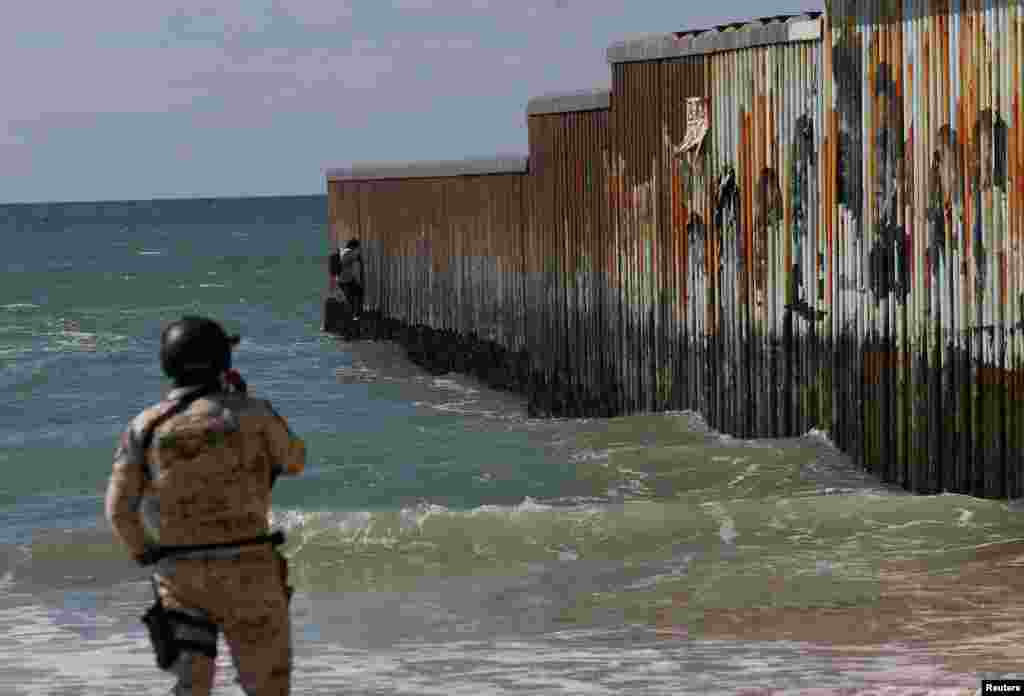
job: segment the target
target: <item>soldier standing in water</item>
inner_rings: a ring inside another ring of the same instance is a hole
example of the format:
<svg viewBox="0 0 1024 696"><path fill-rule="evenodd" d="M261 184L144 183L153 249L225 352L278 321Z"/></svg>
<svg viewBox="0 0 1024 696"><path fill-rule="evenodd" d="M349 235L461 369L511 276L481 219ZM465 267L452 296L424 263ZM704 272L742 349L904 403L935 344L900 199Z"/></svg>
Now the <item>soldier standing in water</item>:
<svg viewBox="0 0 1024 696"><path fill-rule="evenodd" d="M290 693L291 639L287 561L274 547L284 541L281 533L270 534L268 521L272 485L279 474L299 474L304 470L305 446L267 401L247 396L244 382L231 367L231 351L239 337L229 337L217 323L201 317L186 317L167 326L162 335L160 356L163 369L174 385L165 400L141 412L123 433L115 458L106 498L106 514L115 534L140 565L156 565L152 580L157 602L145 617L159 667L178 677L173 693L182 696L207 696L213 685L218 632L223 630L238 674L238 682L248 696L284 696Z"/></svg>

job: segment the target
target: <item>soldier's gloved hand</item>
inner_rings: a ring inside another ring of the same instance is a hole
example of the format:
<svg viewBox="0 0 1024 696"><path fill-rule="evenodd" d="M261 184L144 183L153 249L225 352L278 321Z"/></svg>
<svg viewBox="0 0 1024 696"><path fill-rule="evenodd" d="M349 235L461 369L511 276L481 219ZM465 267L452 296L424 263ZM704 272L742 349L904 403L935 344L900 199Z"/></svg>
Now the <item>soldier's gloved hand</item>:
<svg viewBox="0 0 1024 696"><path fill-rule="evenodd" d="M148 547L140 554L134 556L134 559L138 565L145 567L155 564L160 559L160 553L158 548L152 547Z"/></svg>

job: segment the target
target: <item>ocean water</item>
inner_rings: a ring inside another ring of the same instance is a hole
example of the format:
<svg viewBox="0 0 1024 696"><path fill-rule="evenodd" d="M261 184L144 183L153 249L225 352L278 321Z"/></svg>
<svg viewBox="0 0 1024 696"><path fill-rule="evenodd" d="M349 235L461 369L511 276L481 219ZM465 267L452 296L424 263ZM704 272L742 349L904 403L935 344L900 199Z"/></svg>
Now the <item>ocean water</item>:
<svg viewBox="0 0 1024 696"><path fill-rule="evenodd" d="M273 523L288 530L294 596L295 694L567 694L974 693L983 677L1016 676L1024 655L1024 519L1017 504L950 495L915 498L862 473L819 432L784 440L741 440L713 431L696 412L638 415L613 419L530 420L522 396L493 391L461 375L431 376L410 363L392 343L346 343L318 332L325 280L326 200L310 198L0 206L0 232L7 243L0 265L0 525L0 694L164 694L172 681L155 669L139 617L151 600L147 578L114 542L102 515L102 500L117 438L128 420L167 389L156 359L161 326L184 313L210 314L244 336L234 358L254 394L270 399L308 443L307 473L275 486ZM218 665L218 693L239 694L223 644Z"/></svg>

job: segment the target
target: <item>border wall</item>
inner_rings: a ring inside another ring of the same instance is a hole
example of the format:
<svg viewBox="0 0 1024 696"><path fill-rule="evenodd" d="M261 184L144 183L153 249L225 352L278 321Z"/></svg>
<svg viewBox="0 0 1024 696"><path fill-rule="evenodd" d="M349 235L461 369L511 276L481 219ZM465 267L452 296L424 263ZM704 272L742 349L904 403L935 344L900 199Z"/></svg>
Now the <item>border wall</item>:
<svg viewBox="0 0 1024 696"><path fill-rule="evenodd" d="M693 408L718 429L743 437L798 435L818 427L871 472L919 493L953 491L988 497L1023 496L1024 413L1021 408L1024 269L1023 7L1014 0L922 0L911 2L835 0L826 15L795 15L621 42L608 49L612 88L532 99L527 107L530 157L355 167L328 171L331 246L353 236L363 239L371 316L362 331L403 341L415 359L440 371L456 369L529 395L531 414L592 416Z"/></svg>

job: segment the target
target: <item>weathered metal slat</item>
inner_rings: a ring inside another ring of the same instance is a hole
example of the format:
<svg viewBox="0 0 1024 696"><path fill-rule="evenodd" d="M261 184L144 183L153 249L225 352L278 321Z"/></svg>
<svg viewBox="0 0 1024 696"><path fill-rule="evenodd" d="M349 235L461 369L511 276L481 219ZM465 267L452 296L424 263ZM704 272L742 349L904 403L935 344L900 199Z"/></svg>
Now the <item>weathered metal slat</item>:
<svg viewBox="0 0 1024 696"><path fill-rule="evenodd" d="M635 225L633 207L627 207L632 198L632 165L633 151L632 144L635 127L633 122L637 117L634 109L628 108L632 103L632 94L627 91L631 86L631 81L627 81L627 66L615 68L619 75L618 88L613 84L613 93L622 110L613 106L618 121L615 135L618 152L618 165L622 191L622 202L619 208L620 225L618 250L621 255L621 324L620 369L624 392L624 404L627 412L633 410L634 390L632 348L632 295L633 290L632 255L633 232Z"/></svg>
<svg viewBox="0 0 1024 696"><path fill-rule="evenodd" d="M633 210L626 206L632 186L626 166L627 158L632 158L631 142L633 111L627 107L631 104L631 95L627 91L630 85L626 74L627 66L613 66L613 94L617 96L613 106L614 127L613 163L618 181L619 195L616 205L618 227L616 249L618 254L620 322L619 327L619 379L623 386L623 410L630 411L633 397L633 385L629 345L631 340L631 304L630 297L632 282L630 245L633 226L631 218Z"/></svg>
<svg viewBox="0 0 1024 696"><path fill-rule="evenodd" d="M639 292L638 278L639 212L639 178L637 174L639 163L639 134L642 128L643 108L642 90L638 88L638 72L642 64L626 68L625 92L629 97L630 124L626 132L624 178L628 204L623 232L623 251L625 256L624 317L626 339L623 352L626 374L629 412L637 410L640 398L638 381L639 345L639 329L637 319Z"/></svg>
<svg viewBox="0 0 1024 696"><path fill-rule="evenodd" d="M753 53L746 52L736 55L730 78L738 88L736 94L730 100L727 92L722 94L723 111L737 114L738 184L742 202L742 232L744 239L745 290L747 310L747 321L751 338L753 376L752 383L757 403L758 422L761 432L774 434L778 430L774 423L778 413L777 392L770 384L769 337L763 314L763 294L762 265L765 261L764 236L761 224L762 218L758 211L758 202L761 196L760 174L761 168L753 140L755 130L753 116L755 92L753 82Z"/></svg>
<svg viewBox="0 0 1024 696"><path fill-rule="evenodd" d="M538 123L539 141L537 169L545 174L537 180L535 187L534 218L535 254L538 276L538 326L535 336L537 343L537 353L541 358L538 368L543 373L538 376L541 381L537 387L539 391L547 393L547 385L554 356L555 343L552 339L551 326L553 307L552 308L549 268L545 252L551 249L551 196L554 183L551 179L554 171L554 157L552 151L550 128L550 120L544 120Z"/></svg>
<svg viewBox="0 0 1024 696"><path fill-rule="evenodd" d="M536 245L535 235L537 226L535 208L538 204L538 183L541 173L545 171L542 160L543 156L539 142L540 124L537 118L528 118L528 132L530 145L529 176L523 184L529 192L528 200L524 202L523 212L524 216L523 241L523 288L524 306L531 309L523 314L524 328L524 347L534 361L538 358L536 351L538 340L536 336L536 321L540 313L539 300L536 277L535 249ZM527 387L532 391L532 381ZM527 379L531 379L531 374L526 374ZM528 368L532 370L532 363Z"/></svg>
<svg viewBox="0 0 1024 696"><path fill-rule="evenodd" d="M655 373L657 356L652 335L654 329L652 316L658 280L655 272L656 239L658 223L655 203L656 177L660 149L654 145L659 110L660 94L656 87L658 63L643 63L641 78L642 91L648 97L643 101L644 113L640 131L638 162L643 166L638 172L640 184L640 225L638 229L638 280L640 292L637 310L639 367L638 384L640 393L639 410L646 411L653 410Z"/></svg>
<svg viewBox="0 0 1024 696"><path fill-rule="evenodd" d="M862 91L864 103L863 126L863 164L862 211L860 258L863 283L868 292L862 296L862 339L874 358L881 361L884 368L868 378L864 403L865 437L865 460L873 474L884 477L883 413L881 407L884 402L884 391L893 366L890 355L882 341L879 312L880 292L873 291L877 288L872 260L872 251L881 247L880 233L877 228L876 203L879 175L876 159L877 127L875 121L880 97L876 88L878 77L880 33L876 19L878 6L876 0L864 3L864 16L867 21L864 33L864 58L867 68L863 73Z"/></svg>
<svg viewBox="0 0 1024 696"><path fill-rule="evenodd" d="M835 281L839 266L835 255L837 216L835 193L837 178L837 160L836 131L833 119L835 112L833 98L833 63L831 50L822 50L820 77L821 81L820 104L815 117L815 133L821 139L819 179L822 207L822 247L824 284L822 290L826 315L824 328L825 334L826 391L828 400L828 416L822 424L832 441L837 443L843 440L841 430L840 395L841 381L839 370L841 363L840 325L837 316L837 285ZM831 47L833 39L831 33L825 32L823 40Z"/></svg>
<svg viewBox="0 0 1024 696"><path fill-rule="evenodd" d="M650 397L649 378L650 363L652 358L650 349L648 312L652 279L649 267L652 222L649 205L651 184L651 164L653 157L648 139L651 122L651 106L657 99L657 93L652 91L649 84L650 72L657 67L655 63L645 62L637 65L635 86L637 90L634 103L638 113L633 154L634 169L634 189L636 201L636 219L633 245L635 290L633 312L634 340L633 351L636 364L635 381L636 411L648 410Z"/></svg>
<svg viewBox="0 0 1024 696"><path fill-rule="evenodd" d="M663 158L663 203L667 234L667 243L669 247L667 271L669 292L672 298L668 307L667 328L666 333L669 339L669 346L665 366L669 374L670 394L667 408L675 410L685 407L686 401L682 391L685 387L685 379L681 365L685 351L680 349L682 327L679 319L680 309L684 304L681 288L679 262L681 255L679 224L680 206L678 164L673 153L673 142L681 141L681 137L676 137L672 114L679 111L683 100L679 92L680 68L679 63L668 61L663 64L661 76L661 89L664 94L661 115Z"/></svg>
<svg viewBox="0 0 1024 696"><path fill-rule="evenodd" d="M581 124L575 114L567 114L563 119L563 137L566 159L566 186L563 199L562 212L566 225L564 284L567 314L565 364L568 382L565 397L570 409L577 409L576 394L584 374L583 363L586 357L579 339L580 328L582 323L582 303L579 296L585 282L581 277L584 252L581 236L583 224L582 219L584 209L582 191L578 185L579 169L585 160L578 141Z"/></svg>
<svg viewBox="0 0 1024 696"><path fill-rule="evenodd" d="M595 234L590 217L591 210L587 185L592 158L591 149L592 141L591 132L592 118L590 114L574 114L571 119L573 123L572 133L575 137L574 147L577 159L573 180L575 194L580 205L576 219L577 270L575 277L574 295L577 308L576 336L576 352L583 361L576 375L573 396L577 413L590 417L587 394L596 385L597 375L592 371L597 357L593 349L593 342L586 337L595 335L591 323L590 299L594 293L593 281L591 272L592 252L590 245Z"/></svg>
<svg viewBox="0 0 1024 696"><path fill-rule="evenodd" d="M932 402L947 393L954 404L959 402L956 384L957 354L952 348L954 339L953 306L947 299L952 286L944 276L947 268L939 254L939 249L953 250L948 241L956 195L951 186L953 179L942 172L926 185L937 189L938 203L932 215L935 228L931 233L930 266L926 271L931 291L927 301L922 346L922 362L924 366L927 399ZM940 153L941 167L955 171L957 154L953 131L943 126L949 117L949 48L945 41L940 42L935 39L941 33L948 36L948 28L933 15L926 15L923 23L924 66L925 70L924 81L928 111L924 120L923 133L931 151ZM927 463L923 484L928 488L936 489L958 485L955 481L963 478L963 462L957 451L957 427L949 428L950 457L945 454L942 435L934 413L931 419L932 437L928 438Z"/></svg>
<svg viewBox="0 0 1024 696"><path fill-rule="evenodd" d="M647 387L648 392L647 408L652 411L661 410L665 353L663 342L663 323L662 316L665 275L662 267L664 254L662 188L664 150L661 144L661 118L664 95L661 85L661 74L664 63L651 64L647 77L647 87L659 97L651 107L650 120L646 148L650 159L649 172L651 184L648 194L648 206L650 225L646 257L649 287L646 317L650 363L646 375L649 381Z"/></svg>
<svg viewBox="0 0 1024 696"><path fill-rule="evenodd" d="M608 173L606 163L610 145L610 113L606 110L595 115L595 143L592 164L593 180L592 199L597 235L595 240L593 257L597 283L597 295L594 299L594 308L596 316L596 332L594 336L602 340L594 342L597 355L595 367L598 371L599 396L598 415L604 415L612 405L615 383L612 377L611 329L613 320L610 303L612 294L610 271L607 259L613 244L612 223L607 194L607 183Z"/></svg>
<svg viewBox="0 0 1024 696"><path fill-rule="evenodd" d="M547 202L548 206L544 221L545 229L545 249L548 250L546 274L546 284L548 295L548 312L547 340L551 343L549 360L545 368L547 376L547 397L549 405L554 403L556 376L561 369L564 358L565 338L564 295L562 277L562 269L565 263L563 238L564 232L563 217L559 208L560 198L560 189L564 188L564 169L558 165L564 161L560 146L560 130L557 123L549 123L550 164L553 174L553 185L545 192L549 194Z"/></svg>
<svg viewBox="0 0 1024 696"><path fill-rule="evenodd" d="M545 186L538 191L538 201L543 207L538 206L537 229L539 244L538 255L541 262L544 313L541 338L545 341L543 371L543 391L546 399L550 399L550 388L553 366L558 354L558 341L555 332L555 318L554 285L553 274L556 261L554 254L546 255L543 251L551 251L554 241L554 188L556 184L557 167L550 121L545 121L544 126L545 157L543 164L549 172Z"/></svg>
<svg viewBox="0 0 1024 696"><path fill-rule="evenodd" d="M736 53L712 57L709 67L713 72L717 69L727 71L728 75L719 75L711 79L712 121L715 136L709 144L709 182L712 187L712 213L711 222L714 239L718 240L718 252L722 262L719 266L721 292L719 302L721 317L718 330L723 338L727 388L730 392L727 418L735 422L746 409L748 401L737 372L742 369L744 346L739 342L744 333L739 320L744 301L738 286L743 277L739 255L740 250L738 238L742 233L735 220L735 205L727 214L726 203L720 187L726 172L735 162L735 145L731 140L736 131L737 102L731 98L729 84L724 81L738 78L733 66Z"/></svg>
<svg viewBox="0 0 1024 696"><path fill-rule="evenodd" d="M555 157L556 184L552 190L552 207L550 221L552 236L552 242L549 247L554 253L554 271L552 276L553 308L552 336L555 341L555 357L552 367L552 402L560 406L567 377L571 344L572 311L569 305L569 276L572 260L569 256L570 223L569 216L569 163L570 159L566 134L567 129L562 118L552 122L552 138Z"/></svg>
<svg viewBox="0 0 1024 696"><path fill-rule="evenodd" d="M534 199L532 207L533 230L532 235L534 243L532 251L537 275L537 303L535 307L537 311L536 326L534 332L535 347L533 351L537 358L537 369L544 372L537 375L538 383L534 386L535 391L544 391L549 367L552 361L553 342L550 331L551 310L549 282L544 252L549 249L550 217L550 198L553 167L548 120L537 121L537 147L535 160L536 170L540 175L534 183Z"/></svg>
<svg viewBox="0 0 1024 696"><path fill-rule="evenodd" d="M603 157L606 182L608 242L605 247L603 257L608 276L607 285L605 316L609 366L608 370L619 389L612 404L616 412L622 412L624 408L625 385L622 379L622 298L621 253L620 248L621 222L619 214L622 191L622 182L619 170L620 148L618 137L619 110L612 110L608 116L608 138ZM613 86L621 81L618 71L613 68L612 73Z"/></svg>
<svg viewBox="0 0 1024 696"><path fill-rule="evenodd" d="M1024 100L1021 95L1024 82L1024 8L1018 4L1011 10L1009 22L1010 55L1009 62L1012 67L1007 77L1012 89L1008 94L1012 110L1008 121L1009 139L1009 178L1007 182L1010 238L1006 261L1009 290L1007 301L1010 338L1007 347L1010 388L1007 395L1008 423L1007 445L1008 495L1019 496L1024 492L1024 420L1021 395L1024 346L1022 326L1024 318L1018 304L1024 296L1024 251L1020 242L1024 236Z"/></svg>
<svg viewBox="0 0 1024 696"><path fill-rule="evenodd" d="M585 116L577 112L564 115L561 119L564 143L566 186L563 202L563 215L566 221L566 251L565 294L568 308L566 363L568 381L566 396L570 412L578 413L581 405L578 401L579 388L588 381L588 351L582 337L585 318L582 294L586 288L586 280L582 273L586 252L584 237L586 202L580 180L587 158L586 150L582 143L585 125Z"/></svg>
<svg viewBox="0 0 1024 696"><path fill-rule="evenodd" d="M652 158L647 137L651 118L651 105L657 98L656 93L652 93L647 83L651 69L657 66L649 62L636 64L634 87L634 107L637 111L632 157L634 168L633 188L636 208L632 247L634 292L632 312L633 332L634 379L635 411L647 410L649 397L648 380L649 363L651 358L648 340L649 329L647 320L648 296L651 279L648 269L648 259L651 222L649 212L650 171Z"/></svg>
<svg viewBox="0 0 1024 696"><path fill-rule="evenodd" d="M905 34L905 57L903 61L906 73L903 105L907 144L907 154L904 165L910 193L910 213L907 217L907 235L910 241L908 262L910 290L907 300L906 361L907 388L906 399L900 417L906 430L907 449L904 479L907 486L918 489L922 484L922 468L917 463L928 461L930 444L935 434L941 437L941 431L935 427L934 406L919 419L916 404L925 401L926 373L924 346L926 340L925 285L928 221L926 210L928 198L928 177L925 168L909 166L911 162L925 161L930 139L922 116L924 100L922 86L927 78L922 51L922 24L921 0L904 0L905 11L912 18ZM914 427L914 421L920 421L920 427Z"/></svg>
<svg viewBox="0 0 1024 696"><path fill-rule="evenodd" d="M581 398L585 399L583 414L588 417L598 415L597 395L603 391L601 384L602 378L600 370L601 350L596 338L600 335L598 303L601 291L599 281L597 261L600 243L601 223L595 199L595 187L598 177L597 170L600 166L602 145L599 135L600 119L604 111L594 111L580 117L579 146L584 157L577 185L581 193L584 210L581 220L582 227L580 234L583 252L584 284L580 291L583 319L580 328L579 341L586 351L587 367L584 381L581 385Z"/></svg>
<svg viewBox="0 0 1024 696"><path fill-rule="evenodd" d="M586 334L591 350L592 377L591 384L592 409L589 415L594 416L603 415L603 401L609 397L610 387L606 378L606 352L603 341L605 322L604 312L605 308L606 280L601 259L607 240L606 217L604 213L604 199L603 155L607 147L608 111L594 111L590 116L588 164L586 185L590 219L589 252L592 291L588 299L588 310L590 317Z"/></svg>
<svg viewBox="0 0 1024 696"><path fill-rule="evenodd" d="M545 406L550 405L552 376L560 348L556 323L558 309L555 298L556 288L555 276L558 261L555 251L555 193L558 183L558 157L554 140L556 127L549 118L542 123L544 155L541 166L547 172L542 183L538 182L538 204L535 209L537 213L538 259L541 263L543 302L543 317L540 338L543 342L542 389Z"/></svg>
<svg viewBox="0 0 1024 696"><path fill-rule="evenodd" d="M668 314L671 278L668 270L671 227L669 222L667 205L668 181L666 177L667 155L664 143L664 110L667 97L664 78L667 64L661 61L652 77L654 90L659 94L659 102L652 115L655 122L651 144L655 152L654 186L652 192L653 215L656 222L654 270L657 280L657 290L652 314L655 357L653 375L653 395L654 411L667 410L671 397L671 372L669 350Z"/></svg>

